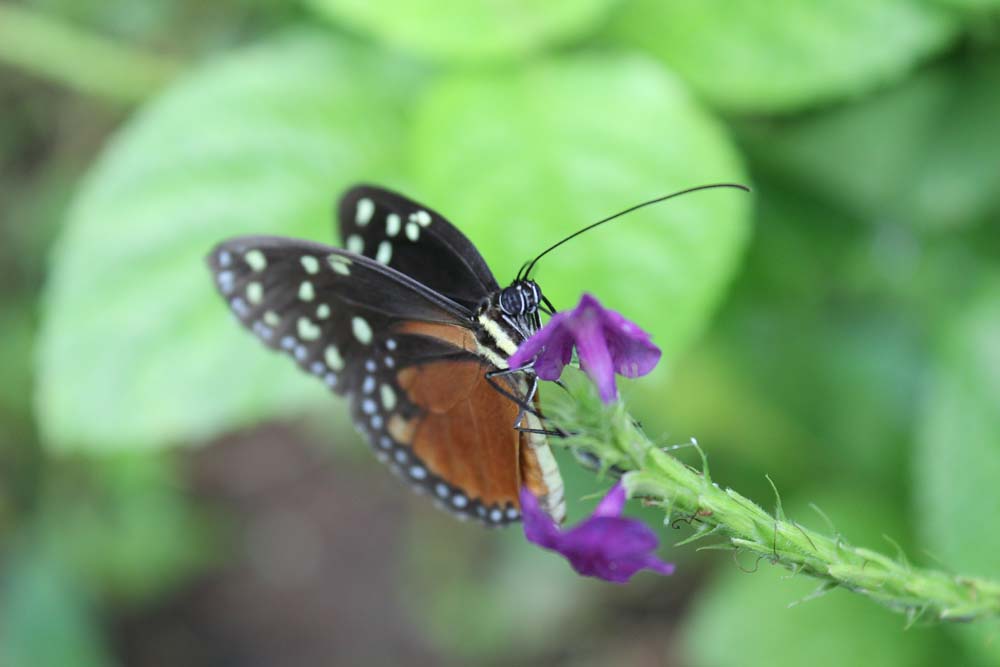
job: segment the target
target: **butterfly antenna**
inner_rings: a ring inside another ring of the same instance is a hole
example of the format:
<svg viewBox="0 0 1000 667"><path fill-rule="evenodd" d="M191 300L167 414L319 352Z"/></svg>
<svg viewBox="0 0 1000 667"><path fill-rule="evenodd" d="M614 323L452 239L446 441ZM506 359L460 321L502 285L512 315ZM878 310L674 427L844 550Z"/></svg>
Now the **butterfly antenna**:
<svg viewBox="0 0 1000 667"><path fill-rule="evenodd" d="M692 187L640 203L589 225L573 233L554 244L543 251L527 264L527 269L524 273L524 279L528 278L536 263L545 255L572 239L603 224L642 208L655 204L683 195L703 190L722 188L732 188L750 192L750 188L741 184L731 183L716 183ZM520 280L521 271L518 275Z"/></svg>
<svg viewBox="0 0 1000 667"><path fill-rule="evenodd" d="M518 272L516 277L515 282L519 282L522 278L522 275L525 269L529 264L530 260L524 262L521 266Z"/></svg>

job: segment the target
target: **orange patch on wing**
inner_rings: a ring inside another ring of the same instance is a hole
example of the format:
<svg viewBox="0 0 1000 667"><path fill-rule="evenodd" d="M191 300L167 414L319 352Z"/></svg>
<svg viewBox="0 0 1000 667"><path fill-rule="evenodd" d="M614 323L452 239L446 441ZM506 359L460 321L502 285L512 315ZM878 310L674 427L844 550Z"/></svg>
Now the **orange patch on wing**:
<svg viewBox="0 0 1000 667"><path fill-rule="evenodd" d="M487 368L476 360L448 360L410 367L400 372L397 377L412 402L426 411L418 420L412 444L413 450L431 472L459 489L472 500L478 500L487 505L518 505L518 492L521 481L521 469L519 461L520 433L513 429L519 407L492 388L484 376Z"/></svg>
<svg viewBox="0 0 1000 667"><path fill-rule="evenodd" d="M425 336L439 340L466 351L474 353L478 352L478 346L473 332L467 328L451 324L447 324L409 320L405 320L393 328L393 331L402 334Z"/></svg>
<svg viewBox="0 0 1000 667"><path fill-rule="evenodd" d="M458 361L445 359L429 363L405 367L397 373L397 383L407 394L411 402L420 407L433 413L447 413L460 401L465 398L476 383L481 379L485 371L479 362L467 359Z"/></svg>

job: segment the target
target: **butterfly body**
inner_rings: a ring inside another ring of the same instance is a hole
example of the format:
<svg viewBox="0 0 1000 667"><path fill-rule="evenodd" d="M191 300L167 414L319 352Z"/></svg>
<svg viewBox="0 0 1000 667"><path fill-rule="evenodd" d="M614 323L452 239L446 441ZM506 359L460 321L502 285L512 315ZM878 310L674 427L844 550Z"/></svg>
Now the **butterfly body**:
<svg viewBox="0 0 1000 667"><path fill-rule="evenodd" d="M311 242L277 237L238 237L219 244L207 258L219 290L238 319L265 344L290 356L301 368L350 401L351 415L381 461L452 511L496 526L519 519L518 491L525 485L557 521L563 518L562 482L543 433L536 415L521 408L534 399L535 379L530 369L509 372L507 360L520 343L538 329L541 292L536 283L519 280L502 290L470 241L440 215L393 192L370 186L357 186L343 196L338 211L346 250ZM514 430L520 418L525 431Z"/></svg>

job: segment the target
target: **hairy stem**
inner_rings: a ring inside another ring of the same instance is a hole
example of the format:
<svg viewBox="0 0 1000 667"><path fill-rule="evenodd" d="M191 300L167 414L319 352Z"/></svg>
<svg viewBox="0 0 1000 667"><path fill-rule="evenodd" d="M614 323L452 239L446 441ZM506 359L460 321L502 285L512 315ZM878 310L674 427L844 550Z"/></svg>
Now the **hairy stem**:
<svg viewBox="0 0 1000 667"><path fill-rule="evenodd" d="M118 104L134 104L157 90L175 74L179 67L171 61L136 51L21 6L0 2L0 62L20 68L33 75L45 78L82 93L99 97Z"/></svg>
<svg viewBox="0 0 1000 667"><path fill-rule="evenodd" d="M688 520L699 532L685 543L708 535L723 538L723 547L750 552L790 570L822 581L821 591L839 587L867 596L914 619L949 621L983 619L1000 615L1000 582L915 567L900 553L896 558L850 544L843 537L823 535L784 517L779 496L773 515L732 489L713 484L704 455L702 469L696 470L649 441L621 403L603 406L588 383L568 382L569 392L547 406L548 421L570 435L562 441L568 447L596 458L604 467L625 471L624 482L630 496L642 498L665 509L667 520Z"/></svg>

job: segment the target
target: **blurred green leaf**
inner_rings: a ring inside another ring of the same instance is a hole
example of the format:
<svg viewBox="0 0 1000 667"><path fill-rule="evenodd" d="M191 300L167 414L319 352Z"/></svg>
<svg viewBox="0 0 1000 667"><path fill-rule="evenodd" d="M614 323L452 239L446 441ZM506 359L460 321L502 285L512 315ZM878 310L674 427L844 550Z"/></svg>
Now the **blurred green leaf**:
<svg viewBox="0 0 1000 667"><path fill-rule="evenodd" d="M215 292L202 258L215 242L234 234L267 233L331 240L331 206L337 194L354 180L382 179L402 139L401 102L413 96L414 72L399 63L314 33L295 33L275 42L239 53L186 78L127 125L99 161L81 191L52 257L52 271L44 306L37 414L48 444L59 449L153 446L184 439L209 437L219 431L291 411L327 397L322 389L238 328Z"/></svg>
<svg viewBox="0 0 1000 667"><path fill-rule="evenodd" d="M994 278L958 319L944 341L937 367L928 384L919 435L914 467L917 514L928 550L949 568L961 574L999 578L1000 572L997 556L1000 551L1000 537L995 524L1000 512L1000 383L1000 280ZM997 631L995 624L958 629L968 646L1000 665L1000 645L993 639Z"/></svg>
<svg viewBox="0 0 1000 667"><path fill-rule="evenodd" d="M712 104L735 112L764 112L789 111L862 93L882 83L899 79L917 63L947 45L956 32L954 21L944 12L918 0L847 0L839 2L813 2L809 0L631 0L614 24L613 32L620 41L643 47L664 60Z"/></svg>
<svg viewBox="0 0 1000 667"><path fill-rule="evenodd" d="M934 0L944 6L967 10L974 12L981 12L988 16L990 11L994 12L1000 5L1000 1L996 0Z"/></svg>
<svg viewBox="0 0 1000 667"><path fill-rule="evenodd" d="M310 4L321 14L363 32L389 44L431 58L449 61L470 61L493 60L522 57L551 45L570 41L591 32L617 0L551 0L541 3L530 0L499 0L456 2L449 0L383 0L375 3L364 0L309 0Z"/></svg>
<svg viewBox="0 0 1000 667"><path fill-rule="evenodd" d="M107 648L103 642L99 625L89 602L61 561L43 548L35 548L32 543L25 543L6 555L3 576L0 580L0 665L7 667L100 667L111 664Z"/></svg>
<svg viewBox="0 0 1000 667"><path fill-rule="evenodd" d="M747 180L738 157L719 124L692 101L680 85L652 61L604 54L547 61L518 72L456 76L432 89L418 113L410 156L419 197L446 212L478 245L501 282L512 278L522 263L552 243L591 222L649 198L699 184ZM683 347L702 329L739 261L748 231L749 196L733 189L694 193L644 210L575 239L540 262L536 272L543 290L559 309L573 307L584 290L595 292L604 303L637 320L671 356Z"/></svg>
<svg viewBox="0 0 1000 667"><path fill-rule="evenodd" d="M795 120L744 123L740 134L750 152L751 159L774 171L777 176L804 186L829 201L873 222L910 223L925 227L951 227L985 221L1000 204L1000 134L992 130L1000 113L1000 58L974 52L951 65L926 71L908 82L855 104Z"/></svg>
<svg viewBox="0 0 1000 667"><path fill-rule="evenodd" d="M26 299L8 300L0 297L0 330L3 334L0 338L0 368L4 368L4 382L0 383L0 412L6 433L0 433L0 443L6 441L8 435L11 439L25 437L31 414L30 393L26 389L32 383L32 370L31 366L36 324L36 316L34 304Z"/></svg>
<svg viewBox="0 0 1000 667"><path fill-rule="evenodd" d="M140 452L99 458L87 463L75 478L64 474L55 482L50 481L43 512L38 522L41 532L52 550L93 590L125 602L144 601L167 590L208 564L214 556L215 539L209 520L197 511L186 494L173 463L161 453Z"/></svg>
<svg viewBox="0 0 1000 667"><path fill-rule="evenodd" d="M792 577L784 570L769 565L766 559L755 563L752 557L743 555L740 566L754 572L744 572L730 562L722 565L724 571L703 591L683 631L683 649L693 667L834 667L877 664L881 667L911 667L940 665L950 647L941 630L916 627L904 631L905 618L856 595L837 589L820 598L789 607L792 602L801 601L818 589L818 582L805 576ZM882 532L898 540L902 529L900 516L878 501L853 488L834 491L825 486L821 496L803 497L818 504L850 542L884 551L890 548L881 537ZM805 501L785 504L790 517L823 529L823 520L805 507ZM957 658L949 664L963 664Z"/></svg>

